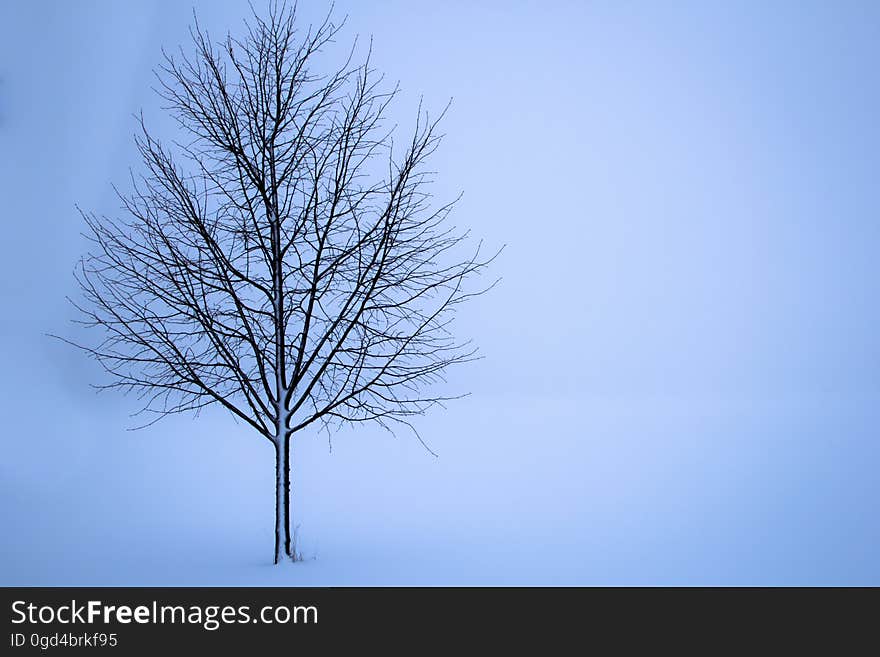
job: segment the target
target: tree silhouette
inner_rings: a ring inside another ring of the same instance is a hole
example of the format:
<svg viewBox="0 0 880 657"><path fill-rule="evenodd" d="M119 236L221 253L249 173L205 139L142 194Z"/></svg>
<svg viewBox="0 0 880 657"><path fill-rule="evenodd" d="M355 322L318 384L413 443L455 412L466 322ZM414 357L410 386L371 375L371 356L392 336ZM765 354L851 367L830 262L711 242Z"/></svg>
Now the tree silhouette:
<svg viewBox="0 0 880 657"><path fill-rule="evenodd" d="M354 65L354 46L343 65L324 75L312 66L339 31L329 15L321 24L300 32L295 9L277 5L246 22L243 36L214 43L196 22L191 31L195 54L165 55L157 89L187 138L164 146L141 123L136 143L145 168L122 199L121 217L113 218L82 212L93 245L75 272L84 297L73 302L81 313L80 323L101 330L97 343L72 342L96 358L113 377L101 386L139 393L150 423L166 415L220 405L272 443L276 458L275 562L297 556L290 534L290 448L292 436L310 427L334 430L342 425L375 422L390 430L450 398L429 391L449 366L474 359L476 350L452 336L451 324L457 304L486 290L466 291L465 282L492 261L481 257L479 245L462 254L468 234L446 224L454 202L434 205L426 162L439 144L438 123L419 108L415 131L397 148L385 116L398 88L384 91L369 59Z"/></svg>

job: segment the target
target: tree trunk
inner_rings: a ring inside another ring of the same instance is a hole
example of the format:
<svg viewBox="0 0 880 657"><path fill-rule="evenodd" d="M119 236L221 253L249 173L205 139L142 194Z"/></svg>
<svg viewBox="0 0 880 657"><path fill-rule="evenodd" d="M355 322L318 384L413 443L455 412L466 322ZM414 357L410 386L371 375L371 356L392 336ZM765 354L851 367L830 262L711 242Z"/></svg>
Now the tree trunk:
<svg viewBox="0 0 880 657"><path fill-rule="evenodd" d="M275 532L275 549L274 564L292 556L290 532L290 438L282 435L275 443L276 461L276 509Z"/></svg>

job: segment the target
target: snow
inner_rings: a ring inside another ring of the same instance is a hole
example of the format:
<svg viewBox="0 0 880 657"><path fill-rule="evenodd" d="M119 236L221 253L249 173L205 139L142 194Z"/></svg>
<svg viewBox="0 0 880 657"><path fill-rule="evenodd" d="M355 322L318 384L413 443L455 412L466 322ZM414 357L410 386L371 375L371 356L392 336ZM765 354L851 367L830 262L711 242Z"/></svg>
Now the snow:
<svg viewBox="0 0 880 657"><path fill-rule="evenodd" d="M273 566L274 463L271 444L219 414L192 422L181 418L141 433L121 433L105 418L100 426L75 409L67 409L80 440L66 444L54 423L42 445L16 449L14 470L4 460L2 504L5 533L0 585L330 585L879 583L873 502L879 490L869 459L852 460L851 455L865 449L880 412L844 402L817 426L790 405L750 408L720 403L715 406L647 400L638 405L600 398L576 400L467 400L433 419L424 434L441 456L435 460L412 439L371 430L339 435L329 454L326 439L312 434L294 445L293 511L304 562ZM810 439L833 427L844 429L834 441ZM793 448L802 454L796 468L788 460Z"/></svg>

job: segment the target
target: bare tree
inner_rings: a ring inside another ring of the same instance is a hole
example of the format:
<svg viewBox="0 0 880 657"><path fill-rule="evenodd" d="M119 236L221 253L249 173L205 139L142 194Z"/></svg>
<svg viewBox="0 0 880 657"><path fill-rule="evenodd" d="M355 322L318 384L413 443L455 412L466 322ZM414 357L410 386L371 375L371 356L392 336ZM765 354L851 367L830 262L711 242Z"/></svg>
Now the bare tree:
<svg viewBox="0 0 880 657"><path fill-rule="evenodd" d="M240 39L230 36L215 44L197 23L191 30L195 54L167 55L158 73L160 95L188 138L164 146L141 125L136 141L145 168L122 198L122 216L114 219L83 212L94 246L76 270L84 299L73 302L82 314L81 323L101 330L99 342L79 346L98 360L113 377L103 387L139 393L150 423L166 415L220 405L272 443L276 457L275 562L296 556L290 534L290 448L292 436L311 427L335 429L341 425L375 422L390 430L450 398L429 391L449 366L475 358L475 349L453 337L450 324L457 304L484 290L465 291L465 280L484 269L491 259L481 259L479 245L461 254L467 236L445 222L454 203L432 204L426 161L440 143L436 125L420 107L414 133L397 149L385 117L398 88L383 91L369 60L353 64L353 47L345 63L326 76L313 71L313 62L339 31L328 16L322 24L300 32L293 7L272 6L266 18L254 15Z"/></svg>

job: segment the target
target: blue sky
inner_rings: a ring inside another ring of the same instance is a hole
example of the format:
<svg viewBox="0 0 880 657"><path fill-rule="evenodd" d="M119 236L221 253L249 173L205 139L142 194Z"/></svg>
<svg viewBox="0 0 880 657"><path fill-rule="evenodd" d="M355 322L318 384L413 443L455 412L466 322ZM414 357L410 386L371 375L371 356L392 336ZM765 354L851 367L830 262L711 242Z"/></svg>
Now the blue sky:
<svg viewBox="0 0 880 657"><path fill-rule="evenodd" d="M337 13L350 15L336 55L357 35L374 38L374 63L404 90L394 112L404 130L412 124L419 97L437 110L453 97L443 146L435 158L438 198L465 194L452 219L505 251L496 268L503 284L462 312L458 329L478 342L486 359L453 374L451 383L474 394L419 423L421 435L441 457L434 459L413 439L368 429L336 435L331 454L325 436L304 435L294 447L294 511L303 546L316 559L281 573L271 568L272 453L263 440L220 413L174 419L141 432L125 432L135 400L90 391L98 369L42 334L68 330L73 264L86 247L74 204L108 214L118 210L111 184L127 185L136 112L160 135L173 133L149 87L163 48L185 47L192 8L184 2L5 2L0 12L0 177L4 194L0 397L3 407L0 513L8 532L0 572L2 584L128 583L879 584L880 330L876 173L880 156L880 7L875 3L338 2ZM238 28L249 10L244 2L196 3L201 23L216 35ZM301 2L304 21L324 14L324 2Z"/></svg>

